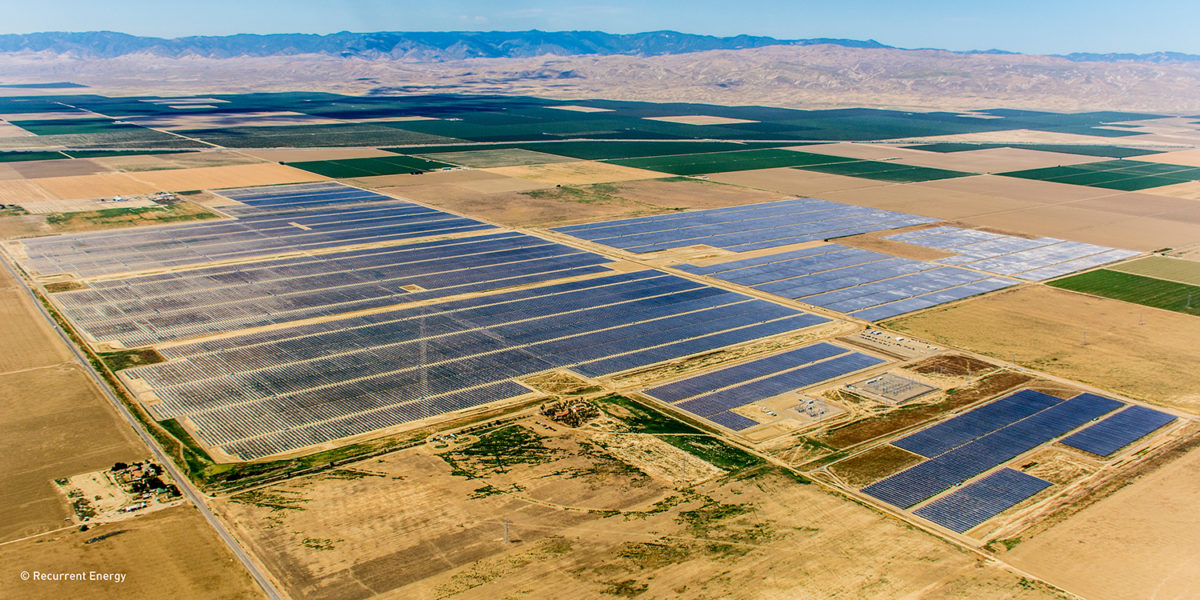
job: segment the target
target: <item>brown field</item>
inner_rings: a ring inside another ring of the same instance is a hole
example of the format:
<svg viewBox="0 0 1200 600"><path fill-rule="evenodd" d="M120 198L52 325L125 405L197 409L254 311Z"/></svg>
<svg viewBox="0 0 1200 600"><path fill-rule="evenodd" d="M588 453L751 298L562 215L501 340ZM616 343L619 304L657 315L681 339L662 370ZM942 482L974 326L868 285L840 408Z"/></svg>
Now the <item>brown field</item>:
<svg viewBox="0 0 1200 600"><path fill-rule="evenodd" d="M987 149L947 153L941 153L913 150L901 157L897 158L896 162L913 165L978 173L992 173L1096 162L1097 157L1014 148L991 148Z"/></svg>
<svg viewBox="0 0 1200 600"><path fill-rule="evenodd" d="M14 162L7 165L22 177L28 179L85 175L102 172L110 171L111 169L97 162L87 159L65 159L61 160L27 161Z"/></svg>
<svg viewBox="0 0 1200 600"><path fill-rule="evenodd" d="M88 211L94 211L112 208L128 208L158 206L148 196L140 196L131 198L120 203L101 202L100 199L82 199L27 201L19 203L21 207L32 214L43 214Z"/></svg>
<svg viewBox="0 0 1200 600"><path fill-rule="evenodd" d="M222 510L295 598L504 598L529 596L535 589L539 598L566 599L606 597L673 598L798 598L840 596L851 598L1057 598L1053 589L1034 584L861 505L764 468L689 484L648 475L624 460L638 461L638 453L620 453L621 459L587 442L610 434L546 427L522 420L551 450L549 462L510 465L500 470L469 462L459 474L435 454L448 451L425 446L351 465L340 471L269 487L221 503ZM504 544L504 522L508 519L512 543Z"/></svg>
<svg viewBox="0 0 1200 600"><path fill-rule="evenodd" d="M925 460L920 456L889 444L883 444L854 456L830 465L829 470L848 485L855 488L861 488Z"/></svg>
<svg viewBox="0 0 1200 600"><path fill-rule="evenodd" d="M351 184L372 189L395 187L430 186L446 184L458 184L515 179L483 170L465 169L427 172L418 175L408 174L401 174L354 178L343 180ZM545 184L530 184L545 187Z"/></svg>
<svg viewBox="0 0 1200 600"><path fill-rule="evenodd" d="M644 117L648 120L695 125L717 125L759 122L757 121L708 115L683 115L679 116L651 117Z"/></svg>
<svg viewBox="0 0 1200 600"><path fill-rule="evenodd" d="M866 189L834 191L823 194L822 199L918 214L1029 235L1048 236L1138 250L1152 250L1168 246L1184 246L1200 238L1200 224L1185 200L1053 183L987 175L948 180L888 186L887 190Z"/></svg>
<svg viewBox="0 0 1200 600"><path fill-rule="evenodd" d="M885 230L839 238L835 241L839 244L918 260L931 261L956 255L955 253L892 240L884 239L884 237L896 234L899 230Z"/></svg>
<svg viewBox="0 0 1200 600"><path fill-rule="evenodd" d="M258 158L236 151L216 150L207 151L150 155L137 155L106 157L90 159L111 169L129 172L221 166L262 162Z"/></svg>
<svg viewBox="0 0 1200 600"><path fill-rule="evenodd" d="M579 185L645 179L661 178L663 173L593 161L574 161L537 165L523 165L485 169L496 174L557 185Z"/></svg>
<svg viewBox="0 0 1200 600"><path fill-rule="evenodd" d="M1021 543L1003 558L1016 566L1090 599L1102 600L1130 598L1193 599L1200 586L1200 552L1194 543L1200 536L1200 514L1194 509L1200 501L1200 452L1194 449L1188 453Z"/></svg>
<svg viewBox="0 0 1200 600"><path fill-rule="evenodd" d="M119 460L129 461L143 458L149 453L118 416L77 363L71 361L71 354L12 280L5 270L0 276L2 300L0 316L0 397L9 400L0 404L0 439L8 450L0 454L0 472L5 473L4 485L0 487L0 540L10 540L59 528L69 513L65 502L55 489L53 479L104 468Z"/></svg>
<svg viewBox="0 0 1200 600"><path fill-rule="evenodd" d="M790 147L789 149L805 152L870 160L889 160L920 152L888 144L841 142L837 143Z"/></svg>
<svg viewBox="0 0 1200 600"><path fill-rule="evenodd" d="M36 183L57 198L64 199L99 198L120 195L148 194L163 190L152 185L123 173L103 173L97 174L63 177L37 178ZM2 182L6 185L14 182Z"/></svg>
<svg viewBox="0 0 1200 600"><path fill-rule="evenodd" d="M1109 268L1113 270L1142 275L1194 285L1200 285L1200 262L1182 259L1158 256L1152 256L1114 266Z"/></svg>
<svg viewBox="0 0 1200 600"><path fill-rule="evenodd" d="M1007 143L1051 143L1074 144L1097 144L1104 145L1113 143L1113 138L1105 137L1022 129L982 132L910 138L904 140L915 143L956 142ZM1144 140L1138 138L1139 142Z"/></svg>
<svg viewBox="0 0 1200 600"><path fill-rule="evenodd" d="M895 184L839 175L821 173L789 168L765 169L711 174L707 176L708 180L757 189L773 191L794 196L812 196L827 199L830 192L845 190L871 189L874 195L886 196Z"/></svg>
<svg viewBox="0 0 1200 600"><path fill-rule="evenodd" d="M35 134L10 123L0 121L0 138L21 137L29 137L35 135Z"/></svg>
<svg viewBox="0 0 1200 600"><path fill-rule="evenodd" d="M518 148L504 149L476 150L456 152L446 152L434 154L424 154L414 153L413 155L437 161L445 162L475 168L485 168L524 165L544 164L560 162L574 162L578 159Z"/></svg>
<svg viewBox="0 0 1200 600"><path fill-rule="evenodd" d="M546 108L552 108L571 111L588 113L593 112L611 112L611 109L607 109L587 106L569 105L561 105L557 106L549 106Z"/></svg>
<svg viewBox="0 0 1200 600"><path fill-rule="evenodd" d="M238 151L238 154L254 157L271 162L293 162L358 158L365 158L385 156L396 156L392 153L374 148L297 148L295 149L267 149Z"/></svg>
<svg viewBox="0 0 1200 600"><path fill-rule="evenodd" d="M56 196L35 182L19 180L0 180L0 204L18 204L24 201L48 201L57 200Z"/></svg>
<svg viewBox="0 0 1200 600"><path fill-rule="evenodd" d="M9 216L0 216L0 239L7 239L49 233L50 229L41 215L11 215Z"/></svg>
<svg viewBox="0 0 1200 600"><path fill-rule="evenodd" d="M394 188L393 193L439 207L510 226L554 226L652 214L687 208L700 209L775 201L789 198L778 194L690 179L661 179L522 190L509 192L502 189L521 179L490 179L445 186ZM499 188L496 193L484 196L479 193L488 187Z"/></svg>
<svg viewBox="0 0 1200 600"><path fill-rule="evenodd" d="M1194 351L1195 341L1200 334L1200 321L1191 316L1040 286L1024 286L969 300L946 308L937 308L888 322L887 327L951 346L1014 361L1046 372L1114 390L1153 403L1200 413L1200 381L1194 375L1200 368L1200 355Z"/></svg>
<svg viewBox="0 0 1200 600"><path fill-rule="evenodd" d="M1188 199L1189 200L1200 200L1200 181L1191 181L1183 183L1154 188L1146 192L1158 196L1165 196Z"/></svg>
<svg viewBox="0 0 1200 600"><path fill-rule="evenodd" d="M225 188L316 181L324 181L325 177L283 165L267 163L139 172L134 177L158 190L176 191Z"/></svg>
<svg viewBox="0 0 1200 600"><path fill-rule="evenodd" d="M0 581L0 596L10 598L57 600L73 598L117 599L166 597L182 599L198 598L249 599L264 597L262 592L192 506L183 505L141 515L133 519L96 527L86 532L71 530L0 546L0 561L9 566ZM72 582L20 581L18 570L52 572L81 572L122 573L127 576L122 583L88 581ZM94 544L83 544L89 538L115 532L120 532Z"/></svg>
<svg viewBox="0 0 1200 600"><path fill-rule="evenodd" d="M105 210L93 211L60 213L53 222L45 220L46 228L56 233L79 232L148 225L168 224L206 219L217 219L219 215L199 205L188 202L181 202L167 206L163 206L143 212L131 212L121 211L117 214L107 214Z"/></svg>
<svg viewBox="0 0 1200 600"><path fill-rule="evenodd" d="M1200 149L1189 149L1137 157L1136 160L1142 161L1200 167Z"/></svg>

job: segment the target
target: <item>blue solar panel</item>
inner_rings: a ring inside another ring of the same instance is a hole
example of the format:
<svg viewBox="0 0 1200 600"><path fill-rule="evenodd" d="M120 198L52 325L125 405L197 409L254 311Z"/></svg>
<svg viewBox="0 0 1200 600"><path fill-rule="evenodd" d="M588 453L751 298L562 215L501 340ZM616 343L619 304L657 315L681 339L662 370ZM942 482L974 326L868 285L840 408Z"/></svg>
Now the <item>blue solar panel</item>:
<svg viewBox="0 0 1200 600"><path fill-rule="evenodd" d="M1058 404L933 458L864 488L863 492L890 504L903 508L908 508L945 490L1005 462L1088 422L1122 406L1120 402L1091 394L1083 394Z"/></svg>
<svg viewBox="0 0 1200 600"><path fill-rule="evenodd" d="M1132 406L1127 409L1111 416L1096 424L1065 438L1062 443L1097 455L1106 457L1160 428L1176 420L1175 416L1140 406Z"/></svg>
<svg viewBox="0 0 1200 600"><path fill-rule="evenodd" d="M768 375L848 352L846 349L827 343L819 343L785 353L749 362L646 390L647 394L667 402L676 402L703 393L730 386L748 380Z"/></svg>
<svg viewBox="0 0 1200 600"><path fill-rule="evenodd" d="M893 445L926 457L933 457L1062 402L1059 398L1031 390L1023 390L1016 393L893 442Z"/></svg>
<svg viewBox="0 0 1200 600"><path fill-rule="evenodd" d="M751 427L758 424L756 421L729 411L725 411L708 416L708 420L733 430L738 431Z"/></svg>
<svg viewBox="0 0 1200 600"><path fill-rule="evenodd" d="M859 353L851 353L808 366L774 375L763 379L694 398L675 405L684 410L704 417L732 408L768 398L790 391L837 378L852 372L882 363L883 359Z"/></svg>
<svg viewBox="0 0 1200 600"><path fill-rule="evenodd" d="M966 486L962 489L935 501L915 511L915 514L956 532L963 533L1045 489L1050 486L1049 482L1021 472L1006 468Z"/></svg>

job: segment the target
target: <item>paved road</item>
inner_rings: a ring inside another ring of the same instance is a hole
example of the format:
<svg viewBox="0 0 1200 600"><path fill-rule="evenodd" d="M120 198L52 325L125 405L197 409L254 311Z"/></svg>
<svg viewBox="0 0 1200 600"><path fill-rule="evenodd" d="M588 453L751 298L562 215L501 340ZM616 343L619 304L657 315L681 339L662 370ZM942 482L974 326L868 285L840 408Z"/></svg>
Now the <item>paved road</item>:
<svg viewBox="0 0 1200 600"><path fill-rule="evenodd" d="M203 496L165 453L154 438L145 430L120 399L115 395L101 376L95 372L86 357L57 324L27 284L6 260L0 260L35 302L40 311L91 377L122 416L151 450L158 461L168 472L177 484L184 496L194 504L201 514L245 567L267 596L273 600L284 600L285 596L277 589L268 575L246 552L218 518L212 512L205 502Z"/></svg>

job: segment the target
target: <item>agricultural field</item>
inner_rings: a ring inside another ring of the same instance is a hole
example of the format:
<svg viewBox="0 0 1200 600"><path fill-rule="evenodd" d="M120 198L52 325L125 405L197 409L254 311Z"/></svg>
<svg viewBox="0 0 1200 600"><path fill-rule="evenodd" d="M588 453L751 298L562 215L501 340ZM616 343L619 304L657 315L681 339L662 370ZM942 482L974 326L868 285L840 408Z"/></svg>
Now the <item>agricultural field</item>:
<svg viewBox="0 0 1200 600"><path fill-rule="evenodd" d="M1189 187L1200 182L1189 153L1136 125L1163 115L1111 112L828 110L455 94L252 93L170 98L51 92L0 96L0 148L1 248L119 394L236 537L290 597L545 598L635 597L1060 598L1072 594L1124 596L1160 581L1166 591L1191 587L1185 553L1119 566L1102 550L1125 538L1155 558L1154 536L1186 548L1189 522L1176 535L1157 513L1140 533L1123 524L1139 502L1182 515L1193 490L1165 483L1192 468L1200 390L1195 383L1199 263L1160 255L1106 267L1150 251L1193 253L1200 234ZM20 287L0 283L0 388L34 403L7 403L0 436L30 450L7 454L12 485L0 491L0 557L38 556L40 569L128 563L129 583L90 594L261 596L241 564L188 503L84 532L63 526L68 506L53 481L148 454ZM1129 581L1060 564L1081 539L1096 563ZM70 597L68 585L28 590L0 583L13 597ZM962 472L931 484L920 476L946 465Z"/></svg>
<svg viewBox="0 0 1200 600"><path fill-rule="evenodd" d="M1193 316L1166 311L1148 310L1134 304L1075 293L1050 287L1037 286L1016 288L947 307L937 308L887 322L886 327L951 346L984 354L1064 377L1103 387L1152 403L1193 412L1200 411L1200 386L1190 374L1200 368L1200 359L1189 350L1200 331L1200 324ZM1022 323L1021 335L1012 335L1012 323Z"/></svg>
<svg viewBox="0 0 1200 600"><path fill-rule="evenodd" d="M1192 285L1141 275L1106 269L1100 269L1053 281L1050 285L1064 289L1192 315L1200 315L1200 286Z"/></svg>

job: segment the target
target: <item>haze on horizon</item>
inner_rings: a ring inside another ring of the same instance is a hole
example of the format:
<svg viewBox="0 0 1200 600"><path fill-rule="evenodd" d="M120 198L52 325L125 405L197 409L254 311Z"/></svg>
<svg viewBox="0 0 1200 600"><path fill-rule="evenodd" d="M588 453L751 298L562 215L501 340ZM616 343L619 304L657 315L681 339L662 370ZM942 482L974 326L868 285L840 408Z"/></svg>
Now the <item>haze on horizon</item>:
<svg viewBox="0 0 1200 600"><path fill-rule="evenodd" d="M1178 0L1160 0L1138 3L1099 0L1094 2L1013 0L1005 2L969 3L941 0L907 3L884 0L860 0L850 3L774 0L744 0L735 4L716 0L693 0L684 11L673 1L597 0L593 2L548 2L544 0L512 0L501 5L487 0L447 0L439 3L379 0L258 0L250 3L234 0L182 3L141 0L62 0L52 3L0 0L5 16L0 33L28 33L48 31L117 31L141 36L174 37L247 33L328 33L350 31L602 30L613 34L668 30L719 36L760 35L785 39L830 37L869 40L904 48L938 48L957 51L995 49L1034 54L1062 54L1074 52L1121 53L1179 52L1200 54L1200 37L1194 35L1194 24L1200 22L1200 4Z"/></svg>

